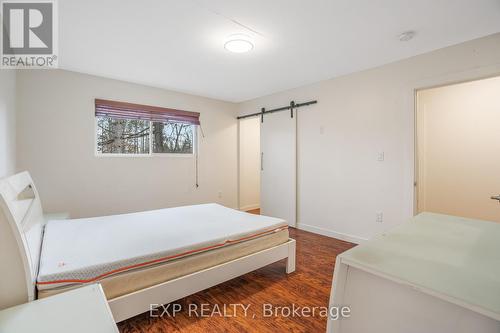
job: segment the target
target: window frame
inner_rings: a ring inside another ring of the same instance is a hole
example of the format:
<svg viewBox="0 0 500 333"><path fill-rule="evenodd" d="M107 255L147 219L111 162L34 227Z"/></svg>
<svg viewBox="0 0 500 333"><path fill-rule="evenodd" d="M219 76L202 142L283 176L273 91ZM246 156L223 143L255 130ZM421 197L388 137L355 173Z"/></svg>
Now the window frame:
<svg viewBox="0 0 500 333"><path fill-rule="evenodd" d="M198 125L190 124L193 129L193 148L191 153L154 153L153 150L152 132L153 128L153 121L149 120L150 133L149 138L149 153L146 154L142 153L135 154L117 153L100 153L98 150L98 142L97 138L98 132L98 117L94 115L94 134L93 138L94 142L94 156L100 158L105 157L132 158L138 157L141 158L159 157L162 158L168 157L175 158L193 158L198 152L199 143L198 138Z"/></svg>

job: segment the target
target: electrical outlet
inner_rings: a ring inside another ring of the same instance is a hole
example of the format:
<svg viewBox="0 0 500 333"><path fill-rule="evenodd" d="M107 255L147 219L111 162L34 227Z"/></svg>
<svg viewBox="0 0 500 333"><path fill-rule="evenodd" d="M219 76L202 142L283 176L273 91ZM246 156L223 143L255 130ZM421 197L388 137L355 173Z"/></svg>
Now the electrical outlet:
<svg viewBox="0 0 500 333"><path fill-rule="evenodd" d="M218 193L218 197L219 199L222 198L222 193L220 190Z"/></svg>
<svg viewBox="0 0 500 333"><path fill-rule="evenodd" d="M385 159L385 153L383 152L378 152L377 157L377 161L383 162Z"/></svg>
<svg viewBox="0 0 500 333"><path fill-rule="evenodd" d="M378 223L382 223L383 221L383 212L377 212L376 215L376 222Z"/></svg>

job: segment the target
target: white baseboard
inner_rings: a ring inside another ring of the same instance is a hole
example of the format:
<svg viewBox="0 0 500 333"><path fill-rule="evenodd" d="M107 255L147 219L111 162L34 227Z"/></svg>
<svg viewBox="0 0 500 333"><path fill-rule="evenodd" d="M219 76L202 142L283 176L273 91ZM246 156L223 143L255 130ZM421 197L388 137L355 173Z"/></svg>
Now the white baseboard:
<svg viewBox="0 0 500 333"><path fill-rule="evenodd" d="M347 234L341 233L326 229L301 223L301 224L296 225L298 229L303 230L322 235L342 240L350 242L357 244L359 244L368 240L368 239Z"/></svg>
<svg viewBox="0 0 500 333"><path fill-rule="evenodd" d="M257 209L261 208L259 204L254 204L252 205L248 205L240 207L240 209L238 210L245 211Z"/></svg>

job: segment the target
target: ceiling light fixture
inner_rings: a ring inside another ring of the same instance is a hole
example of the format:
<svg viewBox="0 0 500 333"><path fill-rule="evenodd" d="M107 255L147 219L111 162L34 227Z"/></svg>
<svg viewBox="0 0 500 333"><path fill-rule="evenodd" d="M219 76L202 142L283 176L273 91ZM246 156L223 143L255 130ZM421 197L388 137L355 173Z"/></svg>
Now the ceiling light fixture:
<svg viewBox="0 0 500 333"><path fill-rule="evenodd" d="M224 45L224 48L229 51L235 53L243 53L251 51L254 47L253 43L250 41L248 36L241 34L237 34L235 35L231 35L228 40Z"/></svg>
<svg viewBox="0 0 500 333"><path fill-rule="evenodd" d="M399 35L399 39L401 42L405 42L409 41L414 38L414 37L416 33L415 31L406 31Z"/></svg>

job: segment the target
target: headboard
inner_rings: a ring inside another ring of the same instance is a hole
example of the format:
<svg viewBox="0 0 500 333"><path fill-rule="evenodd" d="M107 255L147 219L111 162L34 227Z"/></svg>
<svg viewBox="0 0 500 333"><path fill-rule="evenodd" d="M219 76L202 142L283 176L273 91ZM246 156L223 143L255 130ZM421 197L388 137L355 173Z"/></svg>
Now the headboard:
<svg viewBox="0 0 500 333"><path fill-rule="evenodd" d="M0 276L1 280L0 289L0 309L36 299L36 284L43 232L44 220L42 207L38 193L28 172L23 172L0 180Z"/></svg>

